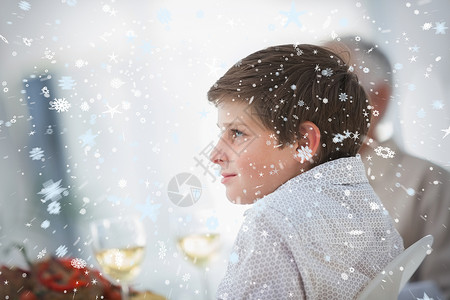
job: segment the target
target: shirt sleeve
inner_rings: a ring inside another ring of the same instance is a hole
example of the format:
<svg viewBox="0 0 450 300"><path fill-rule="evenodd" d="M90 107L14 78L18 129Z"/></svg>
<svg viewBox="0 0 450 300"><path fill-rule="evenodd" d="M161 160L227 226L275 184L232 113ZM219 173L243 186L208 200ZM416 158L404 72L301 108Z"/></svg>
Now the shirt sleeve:
<svg viewBox="0 0 450 300"><path fill-rule="evenodd" d="M450 299L450 239L448 233L448 229L450 225L450 193L449 176L446 171L436 168L435 173L431 172L425 174L422 180L422 185L419 190L422 191L418 196L420 206L417 209L419 216L416 222L420 225L415 236L424 236L430 233L435 238L432 246L433 250L431 254L425 259L414 276L412 280L433 280L438 284L445 296L445 299ZM416 242L412 240L410 243Z"/></svg>
<svg viewBox="0 0 450 300"><path fill-rule="evenodd" d="M219 286L216 299L291 299L305 299L303 287L298 269L286 241L287 236L282 233L287 223L279 212L271 210L270 212L260 213L253 212L247 215L234 244L225 276Z"/></svg>

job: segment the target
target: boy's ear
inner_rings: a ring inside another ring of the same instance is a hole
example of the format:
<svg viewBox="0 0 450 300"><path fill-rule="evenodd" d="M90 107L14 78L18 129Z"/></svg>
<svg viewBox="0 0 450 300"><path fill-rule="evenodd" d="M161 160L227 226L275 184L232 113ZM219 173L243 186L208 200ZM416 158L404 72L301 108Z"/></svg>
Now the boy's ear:
<svg viewBox="0 0 450 300"><path fill-rule="evenodd" d="M299 127L299 137L294 145L296 149L294 150L298 153L293 157L302 164L305 160L309 161L319 150L321 136L319 128L311 121L306 121L301 123Z"/></svg>

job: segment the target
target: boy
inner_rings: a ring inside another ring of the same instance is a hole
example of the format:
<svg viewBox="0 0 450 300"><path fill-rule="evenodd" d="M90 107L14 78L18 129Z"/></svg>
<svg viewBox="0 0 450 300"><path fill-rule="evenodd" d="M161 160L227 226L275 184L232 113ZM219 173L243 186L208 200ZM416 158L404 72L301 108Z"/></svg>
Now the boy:
<svg viewBox="0 0 450 300"><path fill-rule="evenodd" d="M243 59L225 73L208 92L208 99L218 107L218 126L224 131L211 155L211 160L220 166L228 200L241 204L257 203L245 213L246 217L236 239L226 274L218 289L218 299L353 299L378 272L403 250L403 243L388 214L368 183L362 162L357 152L368 129L371 111L368 99L356 76L350 72L340 57L321 47L310 45L280 45L256 52Z"/></svg>

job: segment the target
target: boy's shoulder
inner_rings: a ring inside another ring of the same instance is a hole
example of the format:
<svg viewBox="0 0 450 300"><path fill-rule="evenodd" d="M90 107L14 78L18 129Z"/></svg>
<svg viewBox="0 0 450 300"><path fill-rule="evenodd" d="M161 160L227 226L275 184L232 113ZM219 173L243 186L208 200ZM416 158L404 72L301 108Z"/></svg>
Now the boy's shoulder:
<svg viewBox="0 0 450 300"><path fill-rule="evenodd" d="M364 210L369 208L371 202L380 202L371 187L365 174L364 165L359 157L350 157L342 158L325 163L318 166L289 180L272 193L259 200L246 213L246 218L255 222L270 222L279 227L293 226L297 228L314 227L319 230L323 227L327 227L332 220L348 219L348 210L345 206L354 203L351 205L362 204L358 209ZM364 200L371 199L371 201Z"/></svg>

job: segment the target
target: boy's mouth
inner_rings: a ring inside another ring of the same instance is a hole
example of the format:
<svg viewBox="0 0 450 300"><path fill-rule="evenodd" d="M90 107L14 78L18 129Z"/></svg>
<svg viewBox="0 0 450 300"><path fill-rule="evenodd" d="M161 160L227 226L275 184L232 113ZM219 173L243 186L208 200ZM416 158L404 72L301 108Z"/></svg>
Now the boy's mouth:
<svg viewBox="0 0 450 300"><path fill-rule="evenodd" d="M221 181L221 183L223 183L224 184L237 175L238 174L228 173L223 173L221 174L223 177Z"/></svg>

